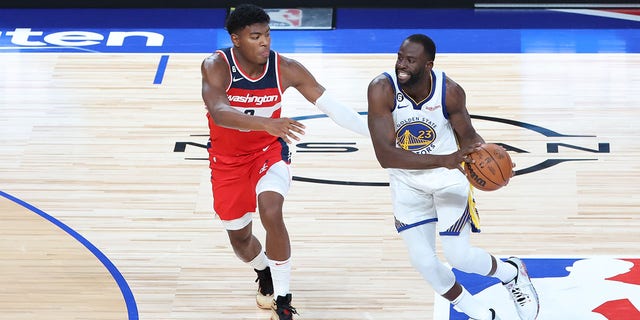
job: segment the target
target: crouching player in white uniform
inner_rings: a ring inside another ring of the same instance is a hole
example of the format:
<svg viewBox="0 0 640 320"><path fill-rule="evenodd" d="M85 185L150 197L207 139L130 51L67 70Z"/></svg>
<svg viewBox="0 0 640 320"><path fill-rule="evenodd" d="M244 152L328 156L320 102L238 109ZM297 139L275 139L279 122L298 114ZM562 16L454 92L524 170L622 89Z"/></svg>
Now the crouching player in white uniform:
<svg viewBox="0 0 640 320"><path fill-rule="evenodd" d="M477 231L478 222L470 185L465 176L462 164L471 162L468 156L484 141L473 127L466 106L464 90L442 72L432 69L436 52L434 42L427 36L415 33L403 41L398 51L395 72L384 73L373 79L368 88L368 117L369 129L376 156L381 166L389 169L394 214L397 230L407 246L412 264L436 291L472 319L485 320L499 319L494 309L481 303L456 281L454 272L438 259L435 249L435 234L439 233L445 257L450 264L461 271L499 278L513 298L520 318L524 320L536 319L539 309L539 301L524 264L519 258L511 257L505 263L479 248L471 247L469 239L471 231Z"/></svg>

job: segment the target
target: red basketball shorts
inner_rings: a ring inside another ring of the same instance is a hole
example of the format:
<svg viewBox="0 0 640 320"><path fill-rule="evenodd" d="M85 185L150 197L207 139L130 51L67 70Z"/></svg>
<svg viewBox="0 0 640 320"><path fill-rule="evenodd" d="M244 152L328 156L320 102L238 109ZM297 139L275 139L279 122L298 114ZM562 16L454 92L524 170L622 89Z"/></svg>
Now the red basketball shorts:
<svg viewBox="0 0 640 320"><path fill-rule="evenodd" d="M249 213L256 211L257 203L256 187L259 181L275 163L283 161L288 165L290 161L290 155L288 145L279 139L272 144L256 153L242 156L227 156L215 155L211 150L209 155L211 174L211 179L214 202L214 210L221 220L228 221L239 219Z"/></svg>

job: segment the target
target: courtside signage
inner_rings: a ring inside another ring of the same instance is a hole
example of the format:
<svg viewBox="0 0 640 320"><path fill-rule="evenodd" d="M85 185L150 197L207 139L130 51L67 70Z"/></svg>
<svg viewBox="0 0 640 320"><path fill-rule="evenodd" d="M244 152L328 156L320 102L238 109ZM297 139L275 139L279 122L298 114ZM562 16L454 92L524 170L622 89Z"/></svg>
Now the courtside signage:
<svg viewBox="0 0 640 320"><path fill-rule="evenodd" d="M141 42L143 46L152 47L159 47L163 45L165 37L161 34L156 32L142 31L102 31L103 32L73 30L50 32L28 28L17 28L7 31L0 31L0 43L5 47L28 48L67 47L79 48L80 47L93 47L102 45L108 47L123 47L126 40L130 42L134 41Z"/></svg>
<svg viewBox="0 0 640 320"><path fill-rule="evenodd" d="M228 35L225 30L209 29L71 29L48 29L25 27L0 29L0 52L94 52L99 53L104 52L127 53L167 53L212 52L217 46L228 45Z"/></svg>

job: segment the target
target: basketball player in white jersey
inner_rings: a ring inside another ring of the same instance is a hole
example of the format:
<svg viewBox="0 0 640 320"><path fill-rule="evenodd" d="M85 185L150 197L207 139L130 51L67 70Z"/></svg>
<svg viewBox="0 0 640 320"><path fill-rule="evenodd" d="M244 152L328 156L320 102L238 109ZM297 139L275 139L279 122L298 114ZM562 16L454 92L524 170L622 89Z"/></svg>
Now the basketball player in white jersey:
<svg viewBox="0 0 640 320"><path fill-rule="evenodd" d="M472 161L468 157L484 140L473 128L466 106L464 90L442 72L433 69L436 50L434 42L427 35L415 34L405 39L399 48L394 72L383 73L372 80L368 88L368 124L376 156L381 166L389 171L396 228L406 244L412 264L436 291L472 319L485 320L499 319L495 310L482 304L455 280L454 272L438 259L435 249L435 235L439 233L445 257L450 264L461 271L499 278L513 298L520 318L524 320L537 319L539 305L537 294L530 280L525 266L520 259L513 257L504 262L479 248L471 247L469 240L471 231L479 231L470 185L464 174L463 163Z"/></svg>

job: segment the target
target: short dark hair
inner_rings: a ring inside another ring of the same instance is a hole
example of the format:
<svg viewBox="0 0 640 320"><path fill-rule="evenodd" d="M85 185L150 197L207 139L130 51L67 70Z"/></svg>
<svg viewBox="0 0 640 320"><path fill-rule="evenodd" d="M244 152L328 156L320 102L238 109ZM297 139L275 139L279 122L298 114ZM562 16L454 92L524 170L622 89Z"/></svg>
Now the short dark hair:
<svg viewBox="0 0 640 320"><path fill-rule="evenodd" d="M252 4L242 4L237 6L234 10L230 12L229 16L227 18L225 26L229 34L237 33L238 32L247 26L257 23L270 23L270 17L262 8Z"/></svg>
<svg viewBox="0 0 640 320"><path fill-rule="evenodd" d="M406 40L411 41L409 42L419 43L423 46L425 53L429 56L430 60L435 60L436 50L436 46L433 40L429 37L423 34L413 34L406 38Z"/></svg>

